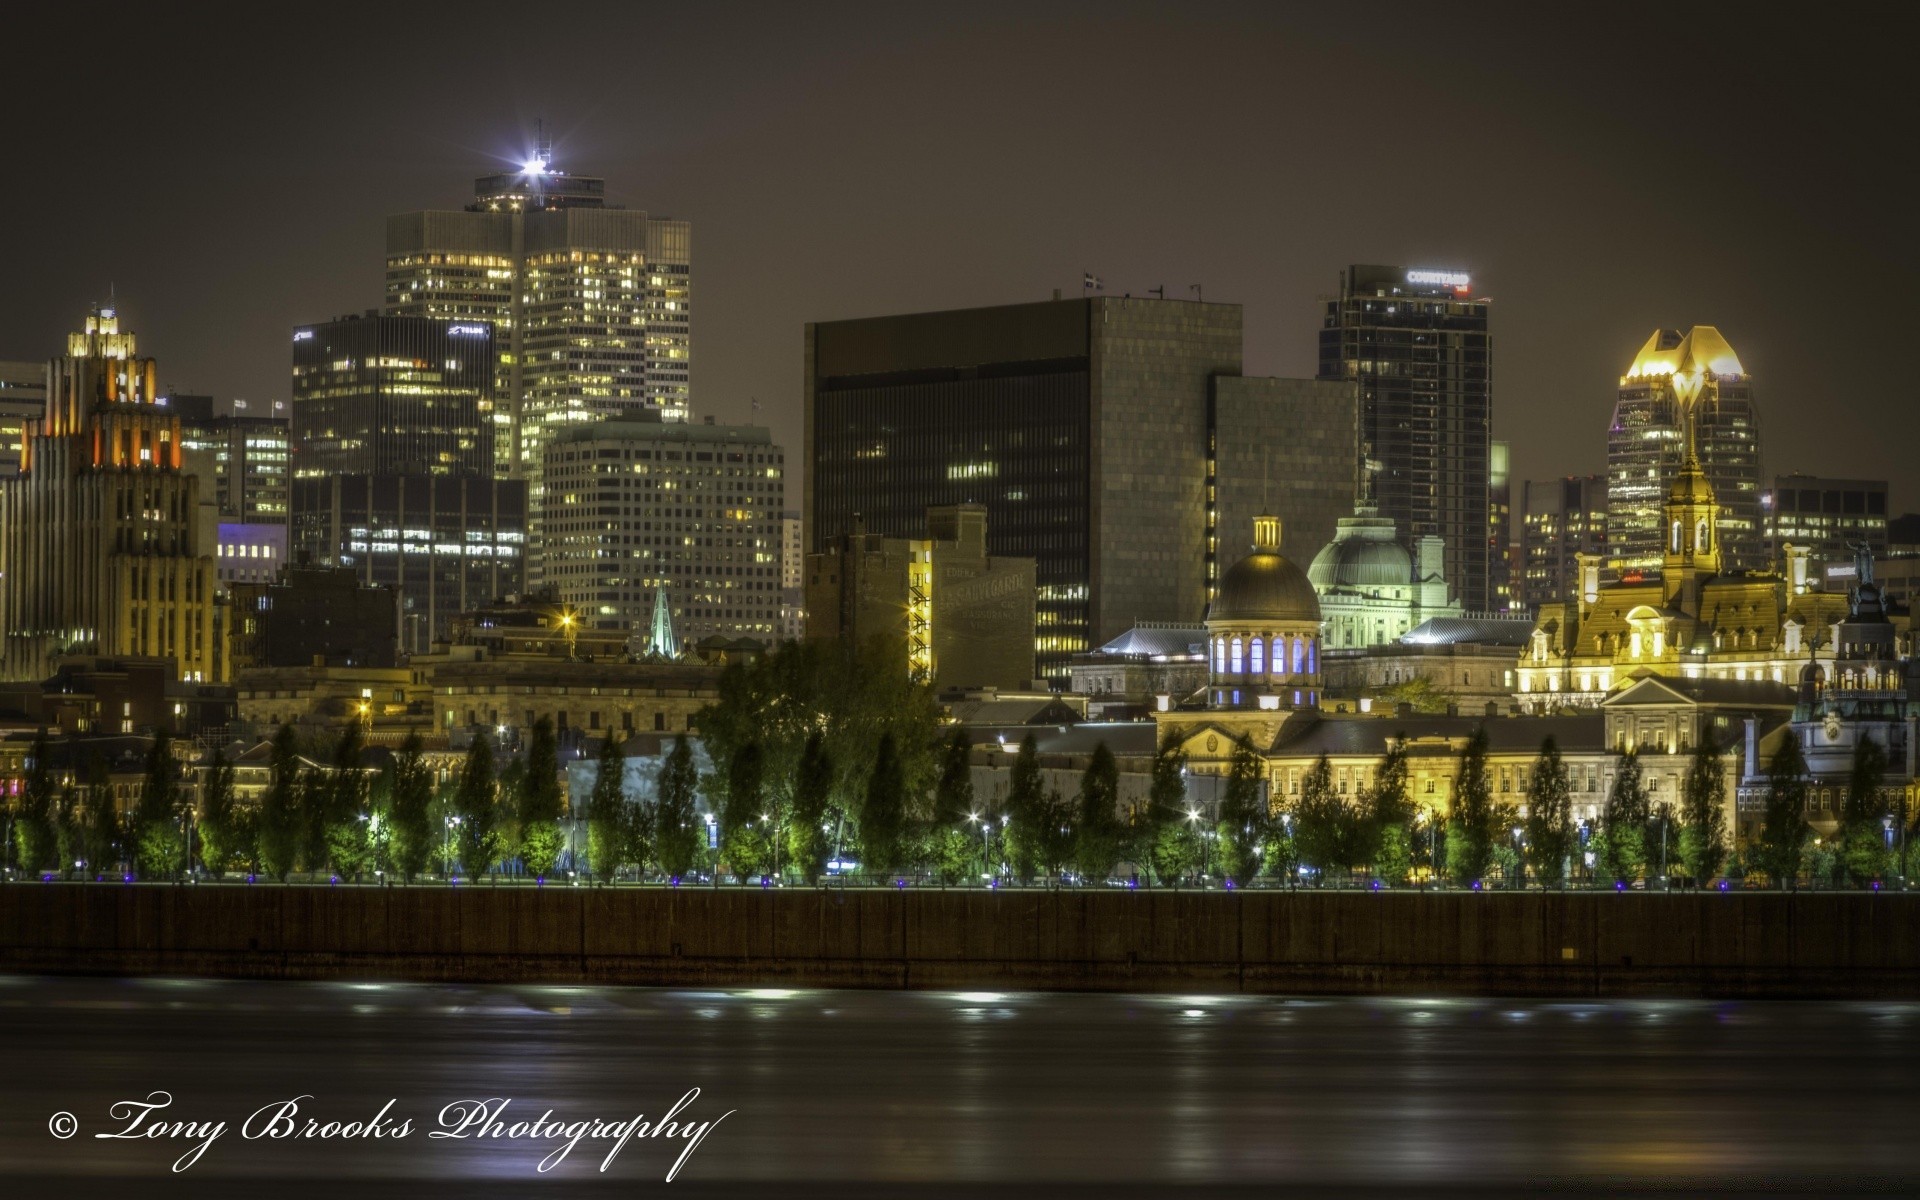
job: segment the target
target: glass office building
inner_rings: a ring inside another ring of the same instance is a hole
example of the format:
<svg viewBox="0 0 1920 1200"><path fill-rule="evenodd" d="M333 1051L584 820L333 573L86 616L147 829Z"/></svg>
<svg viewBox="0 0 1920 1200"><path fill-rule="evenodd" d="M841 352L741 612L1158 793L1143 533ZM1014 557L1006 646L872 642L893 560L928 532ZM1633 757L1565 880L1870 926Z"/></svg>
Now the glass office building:
<svg viewBox="0 0 1920 1200"><path fill-rule="evenodd" d="M452 321L367 314L295 329L292 350L291 467L295 478L315 478L345 474L377 475L407 473L487 477L494 473L494 429L493 422L494 346L492 326L483 321Z"/></svg>
<svg viewBox="0 0 1920 1200"><path fill-rule="evenodd" d="M1494 606L1490 498L1492 482L1492 351L1488 301L1471 297L1466 273L1356 264L1345 273L1339 295L1327 301L1319 345L1319 379L1352 381L1359 388L1360 459L1371 463L1373 493L1380 515L1393 519L1405 537L1440 536L1445 544L1445 575L1454 594L1468 611L1486 611Z"/></svg>

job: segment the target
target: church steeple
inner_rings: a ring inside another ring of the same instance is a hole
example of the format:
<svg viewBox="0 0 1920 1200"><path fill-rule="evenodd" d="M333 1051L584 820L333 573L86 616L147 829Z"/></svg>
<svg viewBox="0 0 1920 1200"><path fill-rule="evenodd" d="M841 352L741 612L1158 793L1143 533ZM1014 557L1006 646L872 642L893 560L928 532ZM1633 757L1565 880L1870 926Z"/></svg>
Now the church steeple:
<svg viewBox="0 0 1920 1200"><path fill-rule="evenodd" d="M1663 507L1666 532L1663 565L1666 599L1669 604L1694 589L1696 582L1720 573L1721 563L1718 525L1721 507L1698 459L1695 433L1696 408L1705 380L1701 374L1675 375L1673 382L1682 417L1684 456L1682 468L1675 476Z"/></svg>

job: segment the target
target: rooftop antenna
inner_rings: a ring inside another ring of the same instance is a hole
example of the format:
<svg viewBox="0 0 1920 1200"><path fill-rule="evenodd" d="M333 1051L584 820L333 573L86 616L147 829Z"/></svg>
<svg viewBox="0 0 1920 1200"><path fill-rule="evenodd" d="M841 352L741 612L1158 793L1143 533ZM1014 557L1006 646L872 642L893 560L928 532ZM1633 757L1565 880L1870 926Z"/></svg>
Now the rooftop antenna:
<svg viewBox="0 0 1920 1200"><path fill-rule="evenodd" d="M1188 285L1189 290L1194 294L1196 301L1203 301L1202 286L1199 282Z"/></svg>

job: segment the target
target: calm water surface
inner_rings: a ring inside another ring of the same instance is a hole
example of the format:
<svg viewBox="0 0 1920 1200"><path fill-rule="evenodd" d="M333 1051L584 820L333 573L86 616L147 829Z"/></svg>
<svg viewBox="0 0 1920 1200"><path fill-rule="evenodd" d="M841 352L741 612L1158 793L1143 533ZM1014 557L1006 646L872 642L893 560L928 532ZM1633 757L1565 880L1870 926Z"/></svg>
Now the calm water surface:
<svg viewBox="0 0 1920 1200"><path fill-rule="evenodd" d="M0 1164L41 1194L67 1180L97 1194L531 1195L546 1192L873 1195L1173 1195L1206 1192L1631 1190L1920 1193L1920 1004L1344 1000L1059 994L732 991L0 978ZM463 1099L511 1098L505 1119L654 1119L697 1086L688 1114L705 1121L732 1110L666 1184L678 1147L636 1137L601 1174L607 1144L586 1141L547 1175L534 1170L555 1140L428 1140L442 1107ZM363 1122L393 1099L390 1119L412 1118L413 1136L388 1141L243 1140L239 1126L261 1105L307 1093L300 1117ZM191 1142L94 1139L124 1126L109 1109L158 1089L172 1093L171 1120L227 1121L229 1129L185 1175L168 1171ZM62 1141L48 1131L55 1112L74 1113L79 1135Z"/></svg>

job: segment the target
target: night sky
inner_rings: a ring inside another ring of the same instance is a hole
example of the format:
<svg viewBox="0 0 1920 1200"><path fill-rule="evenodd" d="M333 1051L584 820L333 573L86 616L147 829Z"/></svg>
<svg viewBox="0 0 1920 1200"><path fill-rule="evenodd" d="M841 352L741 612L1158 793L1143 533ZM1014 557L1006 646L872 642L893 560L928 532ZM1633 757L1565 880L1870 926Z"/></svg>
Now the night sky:
<svg viewBox="0 0 1920 1200"><path fill-rule="evenodd" d="M1350 261L1467 269L1494 304L1496 436L1513 441L1516 479L1599 470L1616 379L1655 326L1719 325L1756 378L1767 468L1891 479L1895 512L1920 506L1908 307L1915 267L1910 14L1833 5L1770 28L1751 10L1586 5L1561 17L1538 5L1313 5L892 6L633 4L366 6L331 4L247 9L244 27L148 5L125 17L15 18L5 86L16 182L0 193L8 251L0 304L0 359L44 359L109 286L168 388L258 399L287 395L291 326L379 304L386 215L465 203L474 176L521 160L544 117L562 169L605 176L618 202L694 222L696 414L767 421L797 455L804 321L1043 299L1094 271L1114 294L1156 287L1245 305L1249 373L1311 375L1320 304Z"/></svg>

